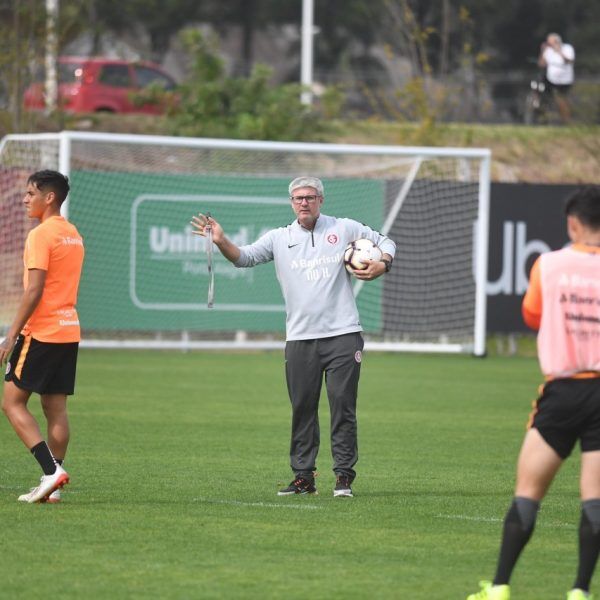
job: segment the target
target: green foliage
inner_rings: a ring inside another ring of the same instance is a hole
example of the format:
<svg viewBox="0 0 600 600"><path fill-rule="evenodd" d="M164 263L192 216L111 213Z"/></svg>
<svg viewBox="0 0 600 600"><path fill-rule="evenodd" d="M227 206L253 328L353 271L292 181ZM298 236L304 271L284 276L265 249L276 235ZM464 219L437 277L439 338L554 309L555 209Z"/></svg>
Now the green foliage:
<svg viewBox="0 0 600 600"><path fill-rule="evenodd" d="M453 6L447 1L447 19L443 19L434 11L431 15L425 4L417 6L409 0L386 0L385 9L392 27L387 27L381 35L387 40L385 48L388 62L397 62L408 71L397 89L391 90L389 85L375 86L366 90L365 96L370 104L374 113L384 118L416 122L418 129L414 142L427 145L437 143L439 122L458 121L473 121L488 116L491 106L485 94L487 87L483 69L490 57L482 51L478 51L474 39L475 24L470 10L461 5ZM453 39L452 53L446 45L440 50L440 39L448 40ZM455 22L451 32L447 22Z"/></svg>
<svg viewBox="0 0 600 600"><path fill-rule="evenodd" d="M600 86L596 83L581 81L576 81L573 87L571 102L573 109L573 115L576 122L593 124L600 123Z"/></svg>
<svg viewBox="0 0 600 600"><path fill-rule="evenodd" d="M165 90L161 84L154 82L141 89L129 94L129 98L132 104L136 107L140 107L148 105L163 107L167 113L175 110L177 103L177 94L170 90Z"/></svg>
<svg viewBox="0 0 600 600"><path fill-rule="evenodd" d="M325 90L320 99L321 109L325 118L330 119L337 118L341 113L345 100L345 96L342 90L337 86L328 86Z"/></svg>
<svg viewBox="0 0 600 600"><path fill-rule="evenodd" d="M21 98L29 77L28 71L29 63L35 60L40 36L43 30L43 21L39 13L27 10L27 7L15 2L7 3L0 3L0 104L8 109L11 118L5 124L3 119L2 126L14 130L19 130L23 123L23 113L21 105Z"/></svg>
<svg viewBox="0 0 600 600"><path fill-rule="evenodd" d="M198 31L186 31L182 37L182 42L192 58L191 75L179 90L180 98L172 118L173 132L180 135L266 140L318 140L327 129L327 118L333 118L341 103L333 91L328 95L323 112L302 104L300 98L302 88L296 84L274 85L270 83L271 69L258 63L247 78L226 77L222 60L214 52L215 43L206 40Z"/></svg>

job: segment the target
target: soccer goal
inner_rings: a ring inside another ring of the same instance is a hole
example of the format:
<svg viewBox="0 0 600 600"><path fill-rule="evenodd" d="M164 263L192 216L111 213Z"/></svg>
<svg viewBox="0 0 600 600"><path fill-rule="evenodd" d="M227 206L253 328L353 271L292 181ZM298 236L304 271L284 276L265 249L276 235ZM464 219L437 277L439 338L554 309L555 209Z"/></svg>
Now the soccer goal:
<svg viewBox="0 0 600 600"><path fill-rule="evenodd" d="M272 264L237 270L216 251L213 256L215 307L207 308L208 271L206 241L191 234L190 215L209 211L220 221L229 237L239 245L252 242L268 229L288 224L293 217L286 191L289 180L304 173L321 177L325 186L324 214L353 218L385 233L398 244L392 272L370 283L354 283L368 350L462 352L485 355L485 346L490 158L488 149L435 148L268 142L72 132L53 134L8 135L0 142L0 333L6 332L21 293L22 247L30 226L20 202L29 173L44 168L55 168L70 176L72 189L64 209L84 237L86 256L78 304L85 346L159 348L280 348L285 338L284 306Z"/></svg>

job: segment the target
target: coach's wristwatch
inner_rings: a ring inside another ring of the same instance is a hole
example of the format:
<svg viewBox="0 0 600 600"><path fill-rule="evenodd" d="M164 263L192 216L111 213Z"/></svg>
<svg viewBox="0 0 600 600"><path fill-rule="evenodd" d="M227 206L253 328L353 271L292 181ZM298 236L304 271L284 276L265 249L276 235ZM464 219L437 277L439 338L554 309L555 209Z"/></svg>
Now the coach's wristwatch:
<svg viewBox="0 0 600 600"><path fill-rule="evenodd" d="M387 259L381 259L381 263L382 261L385 265L385 272L388 273L391 269L392 265L392 261Z"/></svg>

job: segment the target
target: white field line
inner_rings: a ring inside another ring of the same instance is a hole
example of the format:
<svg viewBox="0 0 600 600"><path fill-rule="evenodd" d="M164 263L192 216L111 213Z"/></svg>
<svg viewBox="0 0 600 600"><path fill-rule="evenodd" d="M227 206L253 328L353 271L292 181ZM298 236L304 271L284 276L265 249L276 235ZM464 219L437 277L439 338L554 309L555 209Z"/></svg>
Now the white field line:
<svg viewBox="0 0 600 600"><path fill-rule="evenodd" d="M194 501L213 504L219 504L235 506L255 507L262 508L285 508L290 509L313 510L318 510L323 508L321 506L281 503L249 502L245 502L233 500L213 499L199 497L191 499Z"/></svg>
<svg viewBox="0 0 600 600"><path fill-rule="evenodd" d="M437 518L452 520L460 520L491 523L501 523L505 520L503 518L462 515L457 515L439 514L434 516ZM576 523L550 522L540 522L538 518L536 523L536 527L542 526L542 527L546 526L554 528L564 528L575 529L577 525Z"/></svg>
<svg viewBox="0 0 600 600"><path fill-rule="evenodd" d="M453 520L462 520L482 522L488 522L492 523L499 522L503 522L503 519L499 518L491 517L467 516L468 515L455 515L439 514L434 517L439 518Z"/></svg>

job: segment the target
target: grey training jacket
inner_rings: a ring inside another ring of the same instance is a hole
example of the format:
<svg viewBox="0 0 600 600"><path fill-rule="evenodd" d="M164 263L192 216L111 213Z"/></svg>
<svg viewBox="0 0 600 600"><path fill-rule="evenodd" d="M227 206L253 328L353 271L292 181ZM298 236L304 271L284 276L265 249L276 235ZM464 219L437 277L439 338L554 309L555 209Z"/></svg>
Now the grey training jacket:
<svg viewBox="0 0 600 600"><path fill-rule="evenodd" d="M240 258L234 263L236 267L251 267L274 260L277 277L280 284L286 307L286 337L287 341L330 337L362 330L352 288L352 276L344 269L343 256L347 244L359 238L368 238L378 245L384 253L394 256L396 247L393 241L367 226L351 219L333 217L321 214L312 232L304 228L296 221L287 226L269 231L252 244L240 247Z"/></svg>

